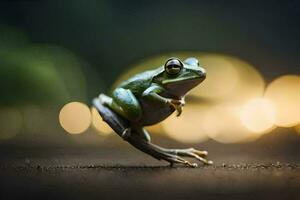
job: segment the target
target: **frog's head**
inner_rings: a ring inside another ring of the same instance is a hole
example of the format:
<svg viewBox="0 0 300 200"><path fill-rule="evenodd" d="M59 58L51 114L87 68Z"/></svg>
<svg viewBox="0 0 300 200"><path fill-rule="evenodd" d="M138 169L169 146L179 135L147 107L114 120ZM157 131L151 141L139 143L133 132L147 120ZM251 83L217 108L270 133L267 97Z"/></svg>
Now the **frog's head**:
<svg viewBox="0 0 300 200"><path fill-rule="evenodd" d="M188 91L195 87L203 81L206 77L206 73L205 69L199 66L199 61L195 58L189 58L183 61L184 62L181 61L177 58L171 58L166 61L163 71L159 76L161 76L158 78L160 85L162 85L169 92L177 96L181 96L185 95Z"/></svg>

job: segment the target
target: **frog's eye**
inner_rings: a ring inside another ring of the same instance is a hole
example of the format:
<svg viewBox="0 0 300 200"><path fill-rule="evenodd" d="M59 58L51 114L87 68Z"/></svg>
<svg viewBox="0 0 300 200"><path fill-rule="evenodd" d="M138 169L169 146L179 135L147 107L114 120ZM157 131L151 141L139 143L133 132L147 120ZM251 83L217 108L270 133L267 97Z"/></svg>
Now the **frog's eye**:
<svg viewBox="0 0 300 200"><path fill-rule="evenodd" d="M183 66L182 62L179 59L175 58L170 58L165 64L165 71L169 74L173 75L178 73L182 70Z"/></svg>

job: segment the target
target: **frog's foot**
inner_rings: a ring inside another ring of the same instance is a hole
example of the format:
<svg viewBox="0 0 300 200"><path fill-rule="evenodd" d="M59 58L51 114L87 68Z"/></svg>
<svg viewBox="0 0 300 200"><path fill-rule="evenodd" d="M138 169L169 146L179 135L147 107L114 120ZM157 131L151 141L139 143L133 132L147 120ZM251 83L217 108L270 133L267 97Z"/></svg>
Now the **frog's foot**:
<svg viewBox="0 0 300 200"><path fill-rule="evenodd" d="M205 158L207 155L208 154L207 151L201 151L193 148L189 148L187 149L166 149L167 152L176 155L178 155L186 157L191 157L196 159L207 165L211 165L214 163L210 160L205 159Z"/></svg>
<svg viewBox="0 0 300 200"><path fill-rule="evenodd" d="M170 166L173 167L173 165L177 163L178 164L183 164L188 167L192 167L194 168L198 166L197 163L192 163L186 160L179 156L174 154L170 154L165 152L161 152L160 156L159 154L160 159L162 159L170 163Z"/></svg>
<svg viewBox="0 0 300 200"><path fill-rule="evenodd" d="M177 111L177 115L176 115L177 117L181 115L183 106L185 105L185 101L183 97L182 99L179 100L175 99L168 99L167 103L169 104Z"/></svg>

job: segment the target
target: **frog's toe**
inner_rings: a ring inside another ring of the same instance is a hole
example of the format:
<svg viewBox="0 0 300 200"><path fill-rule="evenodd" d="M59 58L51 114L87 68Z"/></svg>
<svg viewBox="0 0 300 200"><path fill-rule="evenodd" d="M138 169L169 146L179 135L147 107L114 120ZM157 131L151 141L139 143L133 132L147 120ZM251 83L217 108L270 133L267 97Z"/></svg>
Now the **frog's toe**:
<svg viewBox="0 0 300 200"><path fill-rule="evenodd" d="M202 157L206 157L208 154L208 152L206 151L202 151L192 148L193 149L192 152Z"/></svg>
<svg viewBox="0 0 300 200"><path fill-rule="evenodd" d="M191 157L193 157L198 160L202 162L203 164L207 165L211 165L214 163L210 160L208 160L202 157L201 157L198 155L194 153L189 153L188 155Z"/></svg>
<svg viewBox="0 0 300 200"><path fill-rule="evenodd" d="M185 161L185 165L189 167L195 168L199 166L198 165L197 163L192 163L188 161Z"/></svg>
<svg viewBox="0 0 300 200"><path fill-rule="evenodd" d="M213 161L209 160L207 164L209 165L213 165Z"/></svg>
<svg viewBox="0 0 300 200"><path fill-rule="evenodd" d="M175 163L179 164L183 164L188 167L192 167L194 168L198 166L197 163L192 163L176 155L171 155L167 153L164 153L161 155L162 159L163 159L169 162L171 167L173 167Z"/></svg>
<svg viewBox="0 0 300 200"><path fill-rule="evenodd" d="M176 107L177 112L176 116L179 117L182 113L182 107L178 107L177 109Z"/></svg>

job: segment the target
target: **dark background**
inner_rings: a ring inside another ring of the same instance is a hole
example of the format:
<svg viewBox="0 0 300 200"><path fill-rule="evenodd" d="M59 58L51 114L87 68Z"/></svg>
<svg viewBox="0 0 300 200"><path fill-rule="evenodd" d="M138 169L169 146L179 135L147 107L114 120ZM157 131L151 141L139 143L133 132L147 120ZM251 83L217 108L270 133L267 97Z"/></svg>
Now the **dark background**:
<svg viewBox="0 0 300 200"><path fill-rule="evenodd" d="M101 77L108 87L114 80L128 65L148 56L172 51L196 50L206 52L224 53L238 57L251 63L259 69L268 80L272 79L283 73L298 73L299 53L299 3L293 0L287 1L178 1L91 1L87 2L78 0L70 2L66 1L1 1L0 23L15 28L24 32L32 43L43 43L59 45L68 49L87 62L95 69L97 78ZM91 91L92 96L99 91Z"/></svg>
<svg viewBox="0 0 300 200"><path fill-rule="evenodd" d="M247 144L222 144L210 141L195 146L209 150L211 157L216 163L215 167L203 167L193 170L182 168L169 169L164 163L155 161L151 158L136 151L116 137L103 138L91 133L81 136L71 136L64 133L57 123L57 110L68 101L82 101L90 105L91 99L102 91L107 91L119 75L135 63L150 56L168 52L195 51L228 54L244 60L255 66L263 75L267 82L283 74L299 74L300 18L299 20L300 4L297 0L274 1L120 1L113 0L99 1L61 1L55 0L41 1L35 0L27 1L0 1L0 71L1 106L20 107L34 104L43 107L51 107L52 112L46 114L55 124L53 129L47 127L32 135L31 130L24 130L14 138L0 141L0 197L6 199L30 197L47 199L54 198L100 198L104 199L119 198L137 198L221 199L255 199L259 198L290 199L299 199L299 148L300 140L293 129L278 129L255 142ZM56 63L55 68L58 72L54 77L42 76L34 69L28 72L26 62L30 63L44 56ZM171 146L182 145L162 137L156 137L155 142ZM14 66L21 70L10 71ZM32 127L40 122L34 121ZM39 77L46 77L45 82ZM12 55L9 61L7 54Z"/></svg>

